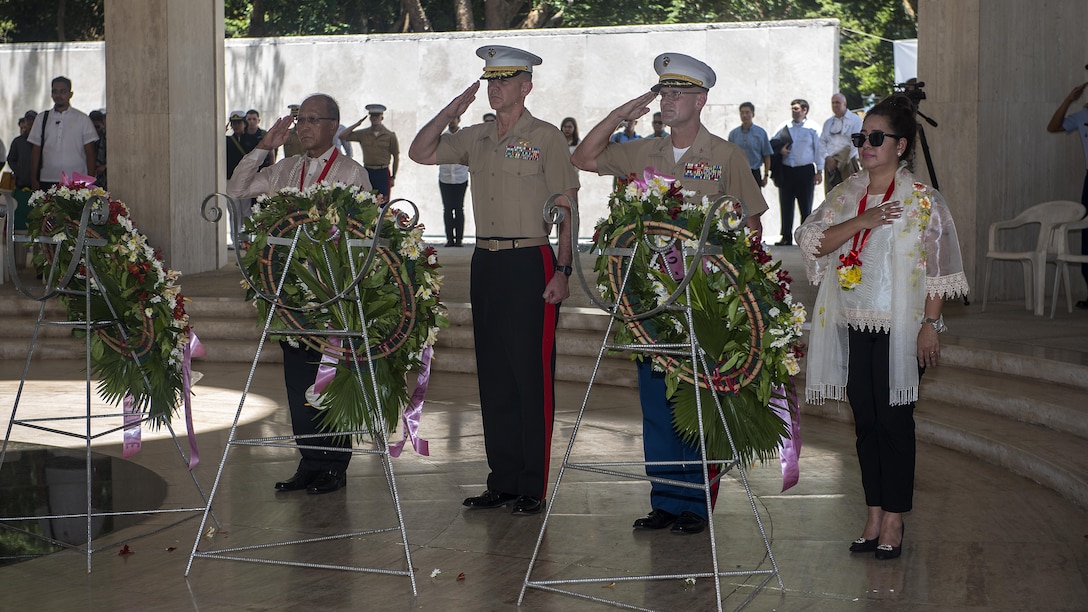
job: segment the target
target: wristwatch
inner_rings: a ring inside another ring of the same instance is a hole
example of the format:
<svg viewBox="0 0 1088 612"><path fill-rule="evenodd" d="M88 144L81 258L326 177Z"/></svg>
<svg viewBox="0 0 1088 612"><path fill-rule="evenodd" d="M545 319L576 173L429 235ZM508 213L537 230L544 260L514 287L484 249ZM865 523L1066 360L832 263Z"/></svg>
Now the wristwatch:
<svg viewBox="0 0 1088 612"><path fill-rule="evenodd" d="M945 324L943 320L943 316L936 318L924 318L922 321L923 324L929 324L933 326L935 330L938 334L943 333L947 330L947 326Z"/></svg>
<svg viewBox="0 0 1088 612"><path fill-rule="evenodd" d="M573 268L570 266L556 266L555 269L556 272L562 272L565 276L570 277L573 272Z"/></svg>

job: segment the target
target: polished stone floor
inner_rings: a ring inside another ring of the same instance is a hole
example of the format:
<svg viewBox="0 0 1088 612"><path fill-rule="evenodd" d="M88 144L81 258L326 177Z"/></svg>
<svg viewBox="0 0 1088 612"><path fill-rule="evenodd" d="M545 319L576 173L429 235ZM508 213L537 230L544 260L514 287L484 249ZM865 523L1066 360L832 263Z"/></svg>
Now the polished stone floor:
<svg viewBox="0 0 1088 612"><path fill-rule="evenodd" d="M31 555L0 567L0 610L515 610L544 517L515 517L505 510L468 511L460 501L483 490L486 474L475 376L436 372L427 398L422 433L430 442L430 457L417 456L410 448L392 462L418 593L407 576L203 558L189 559L195 543L201 552L323 537L397 526L381 460L372 454L354 457L346 489L325 496L274 492L272 483L293 473L297 455L290 449L235 446L227 458L212 507L220 525L199 532L200 513L159 514L142 520L126 516L96 525L90 574L85 554L75 549L33 557L54 547L0 527L0 556ZM914 512L907 516L904 556L888 563L846 552L849 542L860 534L865 514L850 425L809 416L802 421L801 482L784 493L777 464L751 466L747 474L785 589L774 580L754 597L747 610L891 610L895 611L1088 610L1088 513L1052 491L999 468L933 445L920 444ZM549 580L710 572L710 535L682 536L632 531L631 521L648 511L648 483L567 470L563 477L532 579ZM121 461L120 433L102 437L95 445L93 505L115 509L200 507L202 501L171 440L160 432L146 432L143 450L130 461ZM83 455L72 439L17 427L0 473L0 514L86 506L86 488L56 475L81 469ZM993 305L984 316L977 308L948 304L953 333L982 342L1000 341L1016 353L1054 355L1082 364L1088 317L1060 312L1057 320L1029 316L1015 304ZM638 461L641 457L640 414L635 390L598 385L592 392L572 456L573 461ZM194 408L202 461L194 471L205 490L211 490L249 370L249 364L196 362L204 376L195 389ZM239 556L404 572L405 550L396 530L344 539L250 551ZM770 568L750 506L735 473L725 478L714 518L720 570ZM587 582L575 588L584 595L657 610L716 610L713 580L701 578L691 585L680 580ZM20 404L20 418L67 414L85 404L81 360L36 363ZM290 434L278 365L257 368L237 432L240 438ZM585 393L584 384L559 383L551 479L554 483ZM602 604L531 589L520 607L527 610L598 610ZM185 294L240 298L236 274L228 271L185 283ZM23 364L0 361L0 408L6 425ZM64 519L23 526L73 543L85 541L86 526ZM723 609L734 609L752 594L758 578L722 578ZM471 248L444 251L447 278L464 276ZM442 293L447 301L464 301L467 284L451 280ZM782 249L776 254L795 269L795 250ZM798 282L795 293L805 299L812 291Z"/></svg>
<svg viewBox="0 0 1088 612"><path fill-rule="evenodd" d="M393 463L419 594L413 598L409 577L203 558L196 558L185 576L200 517L167 527L178 515L159 515L101 536L88 575L85 555L73 549L0 567L0 609L7 610L514 610L543 517L515 517L505 510L465 510L460 500L482 490L486 473L474 376L436 373L428 396L422 434L431 442L429 458L407 449ZM1088 608L1088 513L1034 483L950 451L926 445L920 446L915 510L907 517L904 555L890 563L846 552L849 541L859 535L865 514L849 426L811 417L804 421L800 484L782 494L778 465L754 465L747 473L786 590L773 581L748 605L748 610L1083 610ZM287 541L396 526L395 515L379 459L371 454L354 457L346 489L325 496L274 492L272 482L292 474L296 458L290 449L234 447L227 459L212 508L221 525L198 538L201 551ZM567 470L559 489L533 580L710 571L709 535L686 536L631 531L631 521L648 510L648 484ZM572 459L638 461L642 450L637 396L633 390L599 386L592 392ZM198 364L205 375L196 389L198 405L206 393L219 403L201 408L214 420L199 436L202 461L195 472L207 489L213 481L249 367L236 364ZM254 552L249 556L404 571L405 552L396 531ZM727 478L714 516L721 569L770 567L749 505L735 475ZM576 589L586 595L659 610L715 610L713 581L667 580L584 584ZM165 489L164 508L200 505L171 440L149 440L133 462L155 474L111 481L112 498L142 497L144 488ZM59 363L39 378L52 392L26 400L20 409L82 401L79 364ZM553 483L585 392L583 384L560 383L553 453ZM254 402L255 421L244 408L240 437L288 434L286 408ZM531 589L521 605L526 610L602 610L601 604ZM261 366L254 377L254 389L274 402L282 401L277 366ZM725 610L734 608L752 593L753 578L722 578ZM24 440L9 448L9 461L41 448ZM119 435L95 449L107 457L120 455ZM132 554L117 554L125 544Z"/></svg>

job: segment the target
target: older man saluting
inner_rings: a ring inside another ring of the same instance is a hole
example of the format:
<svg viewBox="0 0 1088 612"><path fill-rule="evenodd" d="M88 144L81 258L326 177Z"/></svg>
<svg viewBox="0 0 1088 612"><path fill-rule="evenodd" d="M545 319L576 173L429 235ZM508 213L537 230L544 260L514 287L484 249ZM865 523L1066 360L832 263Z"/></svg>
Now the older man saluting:
<svg viewBox="0 0 1088 612"><path fill-rule="evenodd" d="M352 159L340 155L332 141L339 127L339 107L332 97L318 93L306 99L299 109L297 119L290 115L280 118L266 133L258 145L239 162L227 186L228 195L237 198L249 198L264 194L272 194L289 187L301 189L317 183L354 185L370 191L371 187L366 170ZM316 379L321 353L302 346L295 348L281 341L284 357L284 375L294 435L299 436L319 433L319 412L306 401L306 392ZM302 457L295 474L291 478L274 484L277 491L307 490L311 494L330 493L346 485L346 469L351 457L351 452L299 449ZM296 134L305 149L305 154L287 157L271 166L261 169L261 165L272 150L284 144L291 133L291 125L296 122ZM296 439L298 445L351 448L350 436L331 436Z"/></svg>
<svg viewBox="0 0 1088 612"><path fill-rule="evenodd" d="M727 194L739 198L746 206L748 227L758 235L761 230L760 216L768 207L753 177L745 153L737 146L709 132L701 122L701 112L707 101L709 89L717 82L715 72L703 62L680 53L663 53L653 61L659 80L649 92L618 107L588 133L570 159L580 169L620 177L642 173L646 166L676 178L682 188L696 192L691 201L699 202L705 195L712 200ZM689 461L687 466L647 466L647 475L703 485L699 446L684 443L673 428L671 407L667 399L664 373L652 371L650 359L638 361L638 382L644 421L644 451L647 462ZM653 482L651 492L651 513L634 521L633 528L657 530L670 527L675 534L694 534L704 530L707 518L707 506L702 490ZM648 104L659 95L662 120L670 129L670 134L662 138L636 140L623 143L609 143L609 136L621 122L633 120L649 112Z"/></svg>
<svg viewBox="0 0 1088 612"><path fill-rule="evenodd" d="M525 107L525 99L532 89L533 66L543 63L536 55L510 47L491 45L476 50L483 60L488 99L498 119L442 134L449 123L466 112L480 86L477 81L452 101L417 134L408 152L412 160L422 164L459 164L469 166L477 239L470 270L470 294L485 446L490 472L484 493L463 500L465 506L475 509L498 508L513 504L513 514L537 514L542 510L547 486L551 436L554 419L555 334L561 301L569 295L572 254L568 215L560 225L557 257L549 241L550 226L543 219L543 205L552 194L564 194L573 202L580 183L570 161L566 138L555 126L535 118Z"/></svg>

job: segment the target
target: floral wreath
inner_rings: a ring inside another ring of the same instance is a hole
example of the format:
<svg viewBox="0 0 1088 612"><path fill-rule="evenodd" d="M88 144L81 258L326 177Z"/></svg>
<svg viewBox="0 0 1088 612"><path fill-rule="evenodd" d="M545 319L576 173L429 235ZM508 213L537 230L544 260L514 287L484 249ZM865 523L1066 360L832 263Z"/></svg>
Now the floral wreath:
<svg viewBox="0 0 1088 612"><path fill-rule="evenodd" d="M33 260L38 273L52 282L60 280L57 271L70 269L76 256L75 272L66 288L76 294L60 294L70 321L113 321L115 313L117 325L95 327L90 342L92 374L99 378L98 391L104 401L116 405L130 396L139 412L146 412L153 427L169 422L183 395L183 369L190 338L189 320L177 280L181 273L165 267L161 254L149 245L146 237L137 230L124 203L112 199L104 189L93 185L94 178L78 175L45 191L34 192L29 201L27 232L29 239L52 238L55 242L43 241ZM88 202L92 202L93 216L102 216L103 223L87 225L87 238L105 240L104 246L87 250L87 256L74 250L81 217ZM90 313L84 295L89 283L90 287ZM85 331L77 326L72 335L85 338Z"/></svg>
<svg viewBox="0 0 1088 612"><path fill-rule="evenodd" d="M678 183L647 168L643 180L632 175L609 197L610 215L598 222L592 240L602 254L594 265L598 275L598 290L622 312L626 324L616 331L617 344L682 344L688 341L683 311L665 310L643 321L636 317L660 307L678 289L688 262L675 256L681 244L686 252L695 252L708 215L715 217L705 239L715 252L705 256L689 281L690 304L684 292L677 297L675 304L690 306L695 333L712 371L695 379L690 357L653 354L653 368L665 371L668 398L672 404L674 428L687 443L698 443L699 431L696 392L701 393L708 458L732 458L749 463L756 457L763 461L773 457L782 439L790 436L788 425L770 404L787 400L782 391L790 387L790 376L799 373L804 346L799 342L806 313L802 304L793 302L789 291L790 277L743 225L743 213L735 202L726 202L714 209L706 196L699 203L685 200L695 194L683 190ZM736 448L735 454L713 406L711 393L717 393ZM630 256L613 255L615 249L632 249ZM637 353L633 359L651 358Z"/></svg>
<svg viewBox="0 0 1088 612"><path fill-rule="evenodd" d="M252 215L244 220L241 263L247 280L241 282L258 310L258 324L263 326L274 308L270 324L271 338L283 340L296 347L302 345L322 353L322 366L310 399L322 412L321 423L326 432L380 431L375 418L376 401L391 432L408 400L405 377L412 368L426 371L439 328L449 326L438 292L442 283L436 249L423 243L424 226L388 205L380 207L380 196L351 185L319 183L300 190L288 187L271 196L258 196ZM365 330L369 346L358 336L322 336L290 334L299 330ZM358 278L370 255L374 258L365 276ZM370 376L369 365L374 365L374 379Z"/></svg>

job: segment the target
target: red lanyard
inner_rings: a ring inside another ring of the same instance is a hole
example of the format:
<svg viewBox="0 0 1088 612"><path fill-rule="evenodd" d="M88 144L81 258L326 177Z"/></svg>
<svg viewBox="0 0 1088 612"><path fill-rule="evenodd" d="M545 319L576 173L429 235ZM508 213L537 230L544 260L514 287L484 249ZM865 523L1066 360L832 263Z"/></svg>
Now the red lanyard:
<svg viewBox="0 0 1088 612"><path fill-rule="evenodd" d="M848 254L840 255L840 259L844 265L860 265L860 252L864 247L873 228L868 228L861 232L856 233L853 237L852 247ZM868 192L866 191L858 206L858 216L865 212L867 204ZM893 179L884 195L881 205L889 200L894 190L895 184Z"/></svg>
<svg viewBox="0 0 1088 612"><path fill-rule="evenodd" d="M338 157L338 150L334 149L332 154L316 181L314 183L321 183L325 178L333 162ZM304 158L302 170L300 177L300 191L304 188L304 184L307 173L306 167L307 163Z"/></svg>

